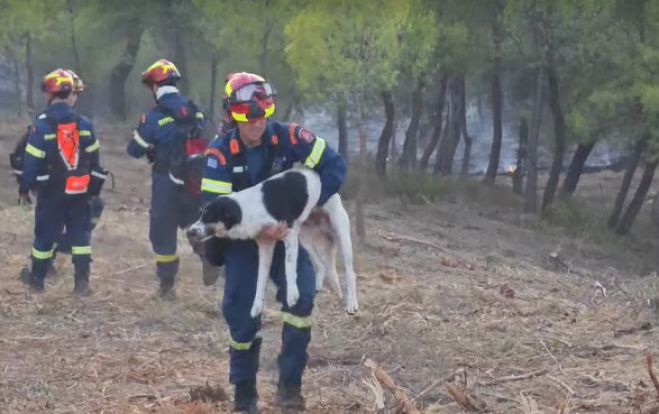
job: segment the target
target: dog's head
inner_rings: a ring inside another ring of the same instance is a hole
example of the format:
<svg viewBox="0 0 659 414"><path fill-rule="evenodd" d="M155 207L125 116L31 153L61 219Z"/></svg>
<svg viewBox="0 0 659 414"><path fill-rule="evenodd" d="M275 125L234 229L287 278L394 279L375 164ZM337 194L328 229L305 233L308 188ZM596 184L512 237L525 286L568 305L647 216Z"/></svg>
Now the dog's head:
<svg viewBox="0 0 659 414"><path fill-rule="evenodd" d="M234 199L225 196L221 196L206 206L203 210L200 219L189 227L186 233L188 237L193 240L203 240L211 236L226 237L229 230L240 223L242 219L242 212L240 206Z"/></svg>

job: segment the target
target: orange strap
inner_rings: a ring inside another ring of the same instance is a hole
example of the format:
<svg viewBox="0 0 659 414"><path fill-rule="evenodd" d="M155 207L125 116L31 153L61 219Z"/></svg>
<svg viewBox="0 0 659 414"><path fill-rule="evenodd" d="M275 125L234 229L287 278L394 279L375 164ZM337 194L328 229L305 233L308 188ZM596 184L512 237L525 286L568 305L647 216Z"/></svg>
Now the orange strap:
<svg viewBox="0 0 659 414"><path fill-rule="evenodd" d="M56 133L58 149L62 156L62 157L68 168L75 169L78 165L80 140L78 128L76 122L65 124L58 124Z"/></svg>
<svg viewBox="0 0 659 414"><path fill-rule="evenodd" d="M219 161L220 165L226 165L227 163L226 158L222 152L219 149L215 148L208 148L206 151L206 155L210 155L214 157Z"/></svg>
<svg viewBox="0 0 659 414"><path fill-rule="evenodd" d="M235 139L231 139L229 143L230 151L232 155L236 155L240 153L240 147L238 141Z"/></svg>

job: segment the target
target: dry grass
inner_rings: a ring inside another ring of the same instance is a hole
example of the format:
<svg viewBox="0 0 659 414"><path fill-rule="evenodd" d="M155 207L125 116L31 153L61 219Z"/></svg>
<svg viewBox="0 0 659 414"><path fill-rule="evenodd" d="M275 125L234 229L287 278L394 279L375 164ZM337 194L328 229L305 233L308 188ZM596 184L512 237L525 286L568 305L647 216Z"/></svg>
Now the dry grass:
<svg viewBox="0 0 659 414"><path fill-rule="evenodd" d="M395 382L396 389L422 412L448 414L473 409L495 413L649 413L656 408L656 393L647 371L645 354L657 351L656 314L657 276L636 274L634 262L648 251L628 251L623 255L611 255L612 245L594 245L587 236L567 237L564 232L523 224L514 201L497 204L474 203L459 195L446 202L439 196L416 204L387 198L366 207L367 243L356 248L361 310L357 317L346 317L335 297L327 293L319 295L304 391L310 413L339 413L398 412L401 405L363 363L369 358ZM199 387L228 390L227 330L216 308L222 288L203 288L199 267L187 247L183 249L183 264L176 302L162 302L152 297L156 287L147 235L148 168L123 156L119 143L107 142L107 161L117 176L117 190L106 194L108 209L95 236L91 298L73 299L70 263L63 263L58 276L48 282L46 295L30 296L16 278L31 243L31 213L13 206L11 180L1 182L0 255L4 270L0 277L0 413L222 413L231 408L228 401L192 401L190 391ZM267 414L280 412L273 408L280 329L272 294L264 318L264 343L259 380L262 407Z"/></svg>

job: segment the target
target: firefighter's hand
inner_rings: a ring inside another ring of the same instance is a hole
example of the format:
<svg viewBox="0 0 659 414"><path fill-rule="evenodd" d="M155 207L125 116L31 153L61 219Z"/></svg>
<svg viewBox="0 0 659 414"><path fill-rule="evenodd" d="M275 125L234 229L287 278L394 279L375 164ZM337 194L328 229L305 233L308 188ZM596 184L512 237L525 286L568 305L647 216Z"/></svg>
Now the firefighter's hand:
<svg viewBox="0 0 659 414"><path fill-rule="evenodd" d="M19 193L18 204L24 206L28 206L32 204L32 201L28 191L24 193Z"/></svg>
<svg viewBox="0 0 659 414"><path fill-rule="evenodd" d="M151 163L155 162L156 155L155 150L155 146L151 145L147 148L146 152L146 156L149 162Z"/></svg>
<svg viewBox="0 0 659 414"><path fill-rule="evenodd" d="M288 233L288 225L284 222L280 222L275 225L271 225L263 227L259 234L258 238L268 241L275 241L282 240Z"/></svg>

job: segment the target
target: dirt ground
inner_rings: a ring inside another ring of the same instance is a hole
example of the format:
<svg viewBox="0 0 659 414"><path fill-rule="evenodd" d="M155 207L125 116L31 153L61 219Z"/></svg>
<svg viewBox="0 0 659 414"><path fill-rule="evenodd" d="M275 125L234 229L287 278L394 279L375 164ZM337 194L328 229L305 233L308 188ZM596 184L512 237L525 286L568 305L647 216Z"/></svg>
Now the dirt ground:
<svg viewBox="0 0 659 414"><path fill-rule="evenodd" d="M397 403L363 363L370 358L397 383L399 394L407 397L424 413L490 412L495 413L657 413L656 392L648 374L645 355L657 350L659 303L656 245L651 238L638 236L616 239L606 233L570 232L523 216L504 179L499 187L417 204L391 199L365 205L367 241L355 244L360 304L359 316L348 317L331 291L318 294L309 365L303 385L309 413L365 413L378 411L378 399L385 405L378 412L400 412ZM30 295L17 278L26 262L32 240L33 211L16 206L16 188L8 172L6 157L20 128L13 125L0 125L0 264L0 413L228 413L230 401L192 402L191 389L205 385L232 393L228 381L228 333L218 309L221 287L203 287L198 263L181 238L182 268L175 302L164 302L153 297L157 286L148 237L149 167L124 155L124 142L131 136L100 128L105 164L115 173L116 187L105 192L106 210L93 238L94 259L92 275L93 296L80 299L72 297L72 269L69 261L58 261L58 274L48 281L45 295ZM264 317L264 346L259 377L260 405L265 413L279 413L273 407L281 324L271 292ZM595 207L585 220L606 212L619 182L619 174L605 173L584 178L582 196ZM652 234L645 210L634 232ZM225 399L221 391L211 397Z"/></svg>

